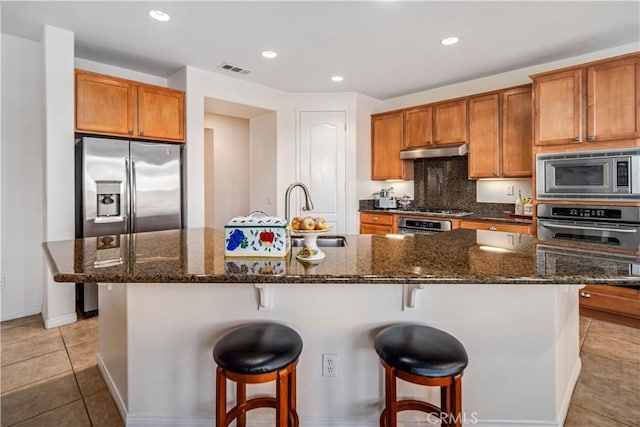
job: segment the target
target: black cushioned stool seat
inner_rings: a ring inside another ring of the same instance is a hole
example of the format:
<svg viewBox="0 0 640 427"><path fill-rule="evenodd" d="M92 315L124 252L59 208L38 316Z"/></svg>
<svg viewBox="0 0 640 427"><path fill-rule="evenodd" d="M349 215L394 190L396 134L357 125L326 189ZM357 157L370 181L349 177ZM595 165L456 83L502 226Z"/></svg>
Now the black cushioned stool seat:
<svg viewBox="0 0 640 427"><path fill-rule="evenodd" d="M213 350L213 357L218 366L216 376L216 427L226 427L235 419L237 427L245 427L247 411L261 407L276 408L276 427L297 427L299 423L296 407L296 366L303 347L302 339L296 331L282 324L271 322L261 322L250 324L231 331L217 342ZM255 384L276 381L276 396L246 399L246 384ZM226 379L236 382L236 405L227 412L226 406Z"/></svg>
<svg viewBox="0 0 640 427"><path fill-rule="evenodd" d="M435 328L418 324L408 323L387 327L377 334L375 341L375 349L385 370L385 407L381 415L380 427L395 427L397 423L397 413L406 410L416 410L437 415L442 422L441 426L461 426L461 377L468 363L468 356L462 343L450 334ZM439 386L441 390L441 403L439 407L427 402L411 399L396 401L396 378L416 384L428 386Z"/></svg>

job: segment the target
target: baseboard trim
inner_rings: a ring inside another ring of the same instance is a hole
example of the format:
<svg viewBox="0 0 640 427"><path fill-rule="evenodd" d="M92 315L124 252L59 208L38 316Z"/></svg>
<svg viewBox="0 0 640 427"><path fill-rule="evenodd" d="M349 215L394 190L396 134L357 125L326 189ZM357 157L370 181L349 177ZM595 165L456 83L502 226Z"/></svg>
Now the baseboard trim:
<svg viewBox="0 0 640 427"><path fill-rule="evenodd" d="M6 321L34 315L37 314L41 314L42 308L39 304L39 306L28 307L20 310L7 313L2 313L2 316L0 317L0 321Z"/></svg>
<svg viewBox="0 0 640 427"><path fill-rule="evenodd" d="M114 399L117 408L121 416L122 420L125 420L125 425L129 427L126 405L122 397L119 393L111 376L102 359L100 354L98 352L97 359L97 365L100 372L110 393Z"/></svg>
<svg viewBox="0 0 640 427"><path fill-rule="evenodd" d="M65 315L50 319L44 319L44 324L46 329L50 329L56 327L62 326L68 324L73 323L77 321L77 315L75 311Z"/></svg>

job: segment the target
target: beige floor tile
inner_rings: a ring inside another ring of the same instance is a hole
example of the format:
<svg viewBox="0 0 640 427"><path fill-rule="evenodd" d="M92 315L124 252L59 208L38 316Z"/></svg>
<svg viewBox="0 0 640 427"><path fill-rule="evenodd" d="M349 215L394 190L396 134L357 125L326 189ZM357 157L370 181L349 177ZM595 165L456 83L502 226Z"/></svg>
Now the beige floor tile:
<svg viewBox="0 0 640 427"><path fill-rule="evenodd" d="M41 314L35 314L37 315L28 316L16 319L9 320L7 321L1 322L1 328L2 330L28 324L35 323L39 324L43 327L43 323Z"/></svg>
<svg viewBox="0 0 640 427"><path fill-rule="evenodd" d="M1 389L2 393L9 391L67 372L71 372L71 366L65 349L59 351L36 357L9 365L3 367L1 373Z"/></svg>
<svg viewBox="0 0 640 427"><path fill-rule="evenodd" d="M45 329L42 323L37 323L33 322L26 324L17 326L1 330L1 339L2 345L9 344L17 341L40 337L51 335L57 335L60 333L58 328Z"/></svg>
<svg viewBox="0 0 640 427"><path fill-rule="evenodd" d="M87 366L75 371L77 380L82 396L86 397L106 389L106 384L97 366Z"/></svg>
<svg viewBox="0 0 640 427"><path fill-rule="evenodd" d="M60 328L63 338L64 342L67 347L76 345L84 343L92 340L96 340L98 336L97 331L98 331L97 324L87 323L85 325L73 328L62 327Z"/></svg>
<svg viewBox="0 0 640 427"><path fill-rule="evenodd" d="M59 350L63 350L65 347L60 333L56 327L54 333L37 336L29 339L16 341L8 344L2 343L1 350L1 365L3 366L11 364L34 357L39 356Z"/></svg>
<svg viewBox="0 0 640 427"><path fill-rule="evenodd" d="M69 331L86 329L96 327L98 326L98 317L94 316L86 319L78 319L76 322L64 325L60 327L62 331Z"/></svg>
<svg viewBox="0 0 640 427"><path fill-rule="evenodd" d="M91 421L94 426L109 427L118 427L123 426L123 423L114 401L107 389L85 398L85 402Z"/></svg>
<svg viewBox="0 0 640 427"><path fill-rule="evenodd" d="M61 375L8 392L4 393L0 396L1 414L1 424L3 427L15 424L77 400L81 398L76 381L72 373Z"/></svg>
<svg viewBox="0 0 640 427"><path fill-rule="evenodd" d="M83 343L67 347L67 351L73 368L76 371L83 367L96 365L97 361L98 343L97 338Z"/></svg>
<svg viewBox="0 0 640 427"><path fill-rule="evenodd" d="M571 403L613 420L634 427L640 427L640 407L638 403L638 396L640 392L640 366L636 363L613 359L585 352L581 356L583 366Z"/></svg>
<svg viewBox="0 0 640 427"><path fill-rule="evenodd" d="M580 349L582 349L591 321L591 318L590 318L582 316L580 318L579 329Z"/></svg>
<svg viewBox="0 0 640 427"><path fill-rule="evenodd" d="M15 425L14 427L50 427L54 426L75 427L92 427L83 402L81 399L60 407L28 420Z"/></svg>
<svg viewBox="0 0 640 427"><path fill-rule="evenodd" d="M588 410L575 405L571 405L563 427L622 427L620 423L618 422L602 416Z"/></svg>
<svg viewBox="0 0 640 427"><path fill-rule="evenodd" d="M640 330L625 326L601 321L597 320L593 320L590 325L582 349L583 352L587 352L619 360L623 360L640 364Z"/></svg>

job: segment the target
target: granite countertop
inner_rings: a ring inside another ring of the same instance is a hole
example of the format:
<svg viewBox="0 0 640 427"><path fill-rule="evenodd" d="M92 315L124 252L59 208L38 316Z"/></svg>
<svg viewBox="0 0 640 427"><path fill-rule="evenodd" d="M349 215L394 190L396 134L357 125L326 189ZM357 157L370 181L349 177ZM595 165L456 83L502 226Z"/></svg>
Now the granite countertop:
<svg viewBox="0 0 640 427"><path fill-rule="evenodd" d="M198 228L154 232L43 243L54 280L59 282L148 283L349 283L416 284L464 283L473 284L569 284L602 283L640 286L640 276L632 276L621 268L608 268L615 260L609 260L613 255L601 252L579 254L577 250L549 249L524 234L468 230L455 230L440 234L407 236L403 238L369 235L347 235L347 247L322 247L327 257L317 264L302 263L294 257L300 248L294 247L286 258L224 258L224 232L208 228ZM511 250L498 252L482 241L493 240L510 242ZM623 261L640 264L640 257L635 257Z"/></svg>
<svg viewBox="0 0 640 427"><path fill-rule="evenodd" d="M427 213L415 211L398 209L360 209L359 212L382 214L386 213L389 214L401 215L422 216L427 218L450 219L467 220L480 221L490 223L498 222L500 223L521 224L532 225L532 219L520 218L512 218L505 215L501 217L497 216L495 217L484 214L478 214L474 213L469 215L459 216L439 215L436 213Z"/></svg>

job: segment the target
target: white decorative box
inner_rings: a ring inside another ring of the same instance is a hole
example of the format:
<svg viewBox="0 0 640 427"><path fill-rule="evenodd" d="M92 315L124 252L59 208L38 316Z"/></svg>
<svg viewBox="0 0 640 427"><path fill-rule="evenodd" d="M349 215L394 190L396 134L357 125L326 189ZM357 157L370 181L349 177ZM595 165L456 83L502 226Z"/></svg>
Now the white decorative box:
<svg viewBox="0 0 640 427"><path fill-rule="evenodd" d="M225 226L225 256L242 257L283 257L287 255L289 249L286 228L287 224L285 219L267 216L264 212L256 211L245 217L236 217L229 221Z"/></svg>

